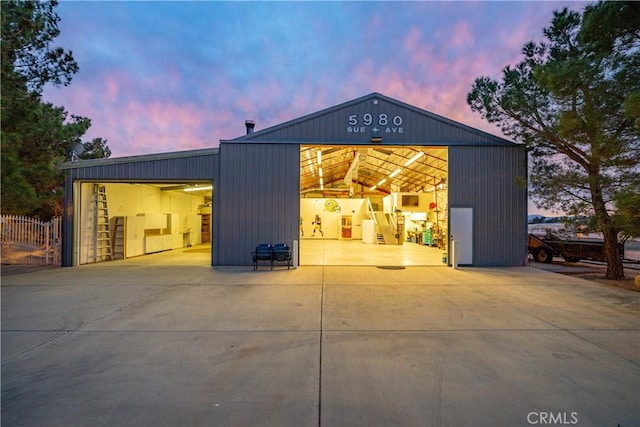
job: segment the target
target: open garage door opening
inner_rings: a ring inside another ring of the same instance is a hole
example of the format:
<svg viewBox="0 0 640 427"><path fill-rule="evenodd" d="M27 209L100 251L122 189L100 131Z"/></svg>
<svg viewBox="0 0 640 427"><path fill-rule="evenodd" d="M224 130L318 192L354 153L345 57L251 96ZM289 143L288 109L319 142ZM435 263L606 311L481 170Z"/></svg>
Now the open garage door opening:
<svg viewBox="0 0 640 427"><path fill-rule="evenodd" d="M75 265L126 259L169 251L182 254L189 253L209 253L206 262L210 264L211 256L211 245L212 183L205 181L183 182L88 182L76 182L74 206L77 213L74 226L76 240Z"/></svg>
<svg viewBox="0 0 640 427"><path fill-rule="evenodd" d="M375 265L379 266L446 265L448 238L448 172L447 147L403 146L352 146L302 145L300 155L300 265Z"/></svg>

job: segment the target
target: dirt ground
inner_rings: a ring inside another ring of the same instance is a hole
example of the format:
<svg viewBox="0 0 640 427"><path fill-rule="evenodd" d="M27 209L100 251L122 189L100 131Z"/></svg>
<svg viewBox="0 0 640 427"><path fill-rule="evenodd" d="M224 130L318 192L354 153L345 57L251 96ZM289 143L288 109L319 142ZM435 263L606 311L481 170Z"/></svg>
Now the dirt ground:
<svg viewBox="0 0 640 427"><path fill-rule="evenodd" d="M576 276L584 279L593 281L610 286L621 288L637 292L640 292L640 280L636 280L639 276L635 276L635 278L626 278L621 281L611 280L605 279L604 274L588 274L586 275L576 275Z"/></svg>
<svg viewBox="0 0 640 427"><path fill-rule="evenodd" d="M602 268L603 269L594 269L594 272L574 274L569 275L596 282L609 286L621 288L637 292L640 292L640 271L628 268L625 268L626 279L619 281L606 279L605 276L606 270ZM565 275L569 273L561 273Z"/></svg>
<svg viewBox="0 0 640 427"><path fill-rule="evenodd" d="M592 281L603 285L620 288L636 292L640 292L640 265L633 261L624 263L624 270L626 278L620 281L605 279L606 271L606 264L588 261L583 261L570 263L559 257L555 257L552 263L538 263L530 260L530 266L544 270Z"/></svg>

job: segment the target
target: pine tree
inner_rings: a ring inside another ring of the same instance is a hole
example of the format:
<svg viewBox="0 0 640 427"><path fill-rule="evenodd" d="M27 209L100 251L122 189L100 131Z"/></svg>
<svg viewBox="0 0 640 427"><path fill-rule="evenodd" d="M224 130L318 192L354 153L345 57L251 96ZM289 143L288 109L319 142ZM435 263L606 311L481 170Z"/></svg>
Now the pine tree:
<svg viewBox="0 0 640 427"><path fill-rule="evenodd" d="M489 122L498 124L505 134L526 145L530 154L529 188L539 207L561 210L570 215L591 215L604 237L608 279L624 279L624 271L618 247L619 234L622 228L620 221L633 211L623 207L639 183L640 162L640 2L601 2L586 7L583 14L566 9L555 12L550 27L544 29L545 42L537 43L529 42L523 48L523 59L517 66L504 68L501 83L485 76L476 79L468 96L469 106Z"/></svg>

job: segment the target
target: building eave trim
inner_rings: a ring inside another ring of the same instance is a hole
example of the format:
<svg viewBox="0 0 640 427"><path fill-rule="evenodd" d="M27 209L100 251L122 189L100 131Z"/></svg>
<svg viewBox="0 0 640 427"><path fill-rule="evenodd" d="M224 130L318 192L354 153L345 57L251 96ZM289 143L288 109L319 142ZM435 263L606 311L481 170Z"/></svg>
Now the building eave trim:
<svg viewBox="0 0 640 427"><path fill-rule="evenodd" d="M212 148L172 152L158 153L143 155L121 157L101 159L93 159L63 162L58 169L65 170L78 169L88 167L103 166L127 163L142 162L148 162L160 160L168 160L180 158L195 157L213 155L219 155L219 147Z"/></svg>

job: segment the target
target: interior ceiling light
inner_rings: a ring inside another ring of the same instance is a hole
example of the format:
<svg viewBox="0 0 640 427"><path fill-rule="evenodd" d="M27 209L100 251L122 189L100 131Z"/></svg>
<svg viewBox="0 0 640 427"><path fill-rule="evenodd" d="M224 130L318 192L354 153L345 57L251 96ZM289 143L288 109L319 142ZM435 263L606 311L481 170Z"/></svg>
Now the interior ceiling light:
<svg viewBox="0 0 640 427"><path fill-rule="evenodd" d="M406 162L406 163L403 165L408 166L417 160L424 155L424 152L420 151Z"/></svg>
<svg viewBox="0 0 640 427"><path fill-rule="evenodd" d="M368 190L373 191L378 187L376 185L373 186L369 188L371 189Z"/></svg>
<svg viewBox="0 0 640 427"><path fill-rule="evenodd" d="M320 166L322 162L322 154L321 150L317 150L317 162L318 166Z"/></svg>
<svg viewBox="0 0 640 427"><path fill-rule="evenodd" d="M306 150L306 155L307 159L309 162L309 167L312 174L314 173L314 168L311 159L311 153L310 155L311 150Z"/></svg>
<svg viewBox="0 0 640 427"><path fill-rule="evenodd" d="M379 182L378 182L377 186L381 186L383 184L387 181L386 177L385 179L383 179Z"/></svg>
<svg viewBox="0 0 640 427"><path fill-rule="evenodd" d="M197 186L186 188L183 190L186 192L200 191L211 190L213 189L213 186L209 185L210 186L203 186L201 187Z"/></svg>
<svg viewBox="0 0 640 427"><path fill-rule="evenodd" d="M389 175L389 178L393 178L398 175L401 171L400 167L399 169L396 170Z"/></svg>
<svg viewBox="0 0 640 427"><path fill-rule="evenodd" d="M319 177L322 178L323 176L323 170L320 166L318 169Z"/></svg>

